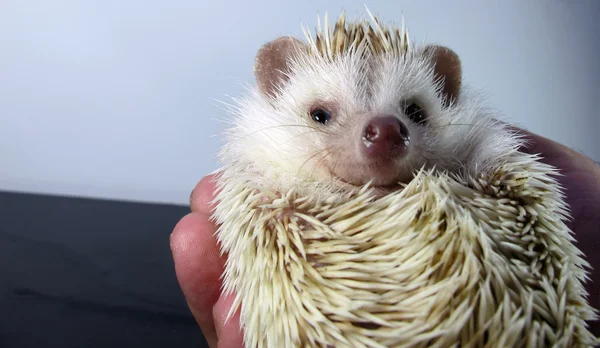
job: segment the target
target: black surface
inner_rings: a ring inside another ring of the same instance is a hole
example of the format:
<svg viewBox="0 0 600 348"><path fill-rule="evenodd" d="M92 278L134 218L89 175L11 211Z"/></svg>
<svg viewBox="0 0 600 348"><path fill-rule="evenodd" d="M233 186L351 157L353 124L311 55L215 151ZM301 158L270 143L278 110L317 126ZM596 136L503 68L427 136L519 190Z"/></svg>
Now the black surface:
<svg viewBox="0 0 600 348"><path fill-rule="evenodd" d="M206 347L200 331L188 310L176 280L169 245L169 236L178 220L190 211L186 207L11 193L0 193L0 347Z"/></svg>

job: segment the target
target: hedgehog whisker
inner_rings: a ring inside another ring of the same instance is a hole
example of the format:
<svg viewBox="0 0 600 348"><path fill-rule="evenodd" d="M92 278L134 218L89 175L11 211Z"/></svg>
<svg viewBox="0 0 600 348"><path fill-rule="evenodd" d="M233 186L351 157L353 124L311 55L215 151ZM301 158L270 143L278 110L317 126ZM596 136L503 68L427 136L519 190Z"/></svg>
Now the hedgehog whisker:
<svg viewBox="0 0 600 348"><path fill-rule="evenodd" d="M324 151L326 150L320 149L319 150L311 152L309 152L309 157L314 156L319 153ZM295 159L307 157L305 156L308 154L304 153L297 156L287 157L289 159ZM305 162L311 159L309 158L308 158ZM304 161L303 164L305 164Z"/></svg>
<svg viewBox="0 0 600 348"><path fill-rule="evenodd" d="M341 146L328 146L324 151L324 153L315 164L315 168L318 165L322 165L326 157L335 151L338 151ZM331 179L333 182L336 178L337 179L334 174L333 177ZM331 172L331 168L327 171Z"/></svg>
<svg viewBox="0 0 600 348"><path fill-rule="evenodd" d="M425 153L431 157L435 159L446 161L448 160L448 157L437 154L415 144L415 148ZM459 159L455 156L451 156L452 160L455 160L452 163L458 166L463 166L464 162Z"/></svg>
<svg viewBox="0 0 600 348"><path fill-rule="evenodd" d="M330 172L332 172L334 173L338 171L336 170L338 166L339 166L341 161L337 160L339 161L333 161L330 165L330 169L329 167Z"/></svg>
<svg viewBox="0 0 600 348"><path fill-rule="evenodd" d="M237 137L231 141L234 142L238 142L244 140L249 137L261 132L265 132L269 130L281 128L292 127L308 128L315 132L325 133L320 129L308 125L298 124L285 124L283 125L278 125L266 127L257 130L249 133L247 133L240 137ZM269 135L268 131L266 134Z"/></svg>
<svg viewBox="0 0 600 348"><path fill-rule="evenodd" d="M459 123L451 123L453 124L437 125L430 125L429 128L432 129L437 129L450 127L454 126L458 126L471 127L478 129L480 129L495 130L491 127L488 127L480 124L474 123L471 124L467 123L463 124Z"/></svg>
<svg viewBox="0 0 600 348"><path fill-rule="evenodd" d="M325 153L325 155L329 154L329 147L327 148L318 150L311 154L309 156L299 167L297 171L298 175L302 170L303 168L308 162L316 157ZM311 169L310 173L314 172L315 169L316 171L316 163L314 167L314 168Z"/></svg>
<svg viewBox="0 0 600 348"><path fill-rule="evenodd" d="M309 173L312 175L317 168L322 165L326 157L335 151L337 151L341 147L334 145L332 145L318 151L321 155L318 159L318 160L313 163L313 167L310 169ZM331 168L329 168L328 171L331 172ZM334 180L334 178L331 179Z"/></svg>
<svg viewBox="0 0 600 348"><path fill-rule="evenodd" d="M324 164L323 163L324 159L331 153L328 149L326 149L320 152L320 156L318 156L318 158L314 163L312 167L309 171L310 176L312 176L317 169L319 167Z"/></svg>
<svg viewBox="0 0 600 348"><path fill-rule="evenodd" d="M298 134L294 136L287 139L287 142L290 142L298 138L299 137L304 137L308 135L313 134L316 132L314 131L306 131L308 132ZM289 157L292 158L296 158L294 157ZM302 157L304 156L300 156L298 157Z"/></svg>

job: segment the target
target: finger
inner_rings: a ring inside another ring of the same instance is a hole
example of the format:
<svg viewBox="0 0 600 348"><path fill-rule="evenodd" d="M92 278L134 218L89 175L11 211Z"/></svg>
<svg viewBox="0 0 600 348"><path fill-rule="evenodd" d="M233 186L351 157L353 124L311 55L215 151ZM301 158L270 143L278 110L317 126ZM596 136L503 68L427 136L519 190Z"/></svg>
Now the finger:
<svg viewBox="0 0 600 348"><path fill-rule="evenodd" d="M207 340L212 347L216 346L217 337L212 316L212 309L220 295L220 278L223 272L224 260L220 253L214 233L216 228L207 215L196 213L190 213L179 221L170 237L170 244L174 260L176 276L191 311Z"/></svg>
<svg viewBox="0 0 600 348"><path fill-rule="evenodd" d="M590 305L595 308L600 308L600 267L600 254L597 247L598 243L598 234L596 233L599 220L596 211L592 211L597 204L598 190L594 192L593 188L600 188L600 167L584 155L564 145L539 135L524 130L512 128L526 139L527 143L524 147L524 152L543 155L543 161L559 169L562 175L558 179L561 183L572 218L566 221L567 226L573 231L579 247L592 267L589 274L591 281L585 282L585 287L590 296ZM600 331L600 323L591 321L590 326L596 335Z"/></svg>
<svg viewBox="0 0 600 348"><path fill-rule="evenodd" d="M215 179L217 178L215 174L205 176L203 179L202 178L193 190L190 197L190 208L192 212L196 212L201 213L208 215L212 214L214 206L213 203L217 189Z"/></svg>
<svg viewBox="0 0 600 348"><path fill-rule="evenodd" d="M227 320L226 320L234 300L234 295L222 295L213 308L213 313L218 339L218 348L240 348L244 346L243 341L243 334L240 328L239 315L240 317L239 309Z"/></svg>
<svg viewBox="0 0 600 348"><path fill-rule="evenodd" d="M510 125L506 127L515 133L519 134L524 141L524 143L521 149L525 152L531 154L540 154L543 158L545 162L557 167L565 167L566 164L569 164L569 159L574 159L580 162L585 156L578 152L562 144L540 135L515 126Z"/></svg>

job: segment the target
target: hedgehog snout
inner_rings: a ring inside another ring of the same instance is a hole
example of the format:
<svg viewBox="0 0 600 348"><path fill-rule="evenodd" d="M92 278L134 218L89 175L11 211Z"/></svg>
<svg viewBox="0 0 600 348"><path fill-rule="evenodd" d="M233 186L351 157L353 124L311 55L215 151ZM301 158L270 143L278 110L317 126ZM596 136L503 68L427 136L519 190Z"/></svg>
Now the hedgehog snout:
<svg viewBox="0 0 600 348"><path fill-rule="evenodd" d="M410 142L409 130L403 122L396 117L388 115L373 117L366 125L363 130L362 137L362 150L363 154L366 158L375 160L396 158L404 155Z"/></svg>

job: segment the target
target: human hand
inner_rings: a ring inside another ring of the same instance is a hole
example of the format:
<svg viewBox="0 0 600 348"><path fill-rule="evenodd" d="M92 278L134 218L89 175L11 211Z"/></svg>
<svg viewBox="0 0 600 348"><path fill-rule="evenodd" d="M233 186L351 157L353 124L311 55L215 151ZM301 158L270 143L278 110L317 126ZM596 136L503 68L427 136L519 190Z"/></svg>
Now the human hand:
<svg viewBox="0 0 600 348"><path fill-rule="evenodd" d="M221 258L215 235L216 227L210 220L211 209L210 202L214 196L215 187L212 176L207 176L201 180L192 193L190 203L192 212L186 216L177 224L171 237L171 244L177 277L191 311L211 347L243 347L243 342L239 322L239 313L225 323L225 319L233 302L231 296L222 296L220 278L223 272L225 256ZM600 308L600 225L600 167L594 162L583 155L551 140L517 128L530 143L521 150L528 153L539 153L544 157L543 161L560 169L561 175L558 179L565 189L567 202L570 206L573 219L567 224L574 232L578 247L582 250L593 269L586 287L590 295L590 304L595 308ZM592 331L596 336L600 336L600 323L590 323Z"/></svg>
<svg viewBox="0 0 600 348"><path fill-rule="evenodd" d="M585 259L589 262L592 268L589 275L589 279L584 286L589 294L588 300L591 306L596 309L600 310L600 165L584 155L561 144L546 138L512 126L512 128L523 135L528 144L521 151L532 154L541 154L543 162L551 165L559 169L560 175L557 179L563 187L572 218L566 223L574 233L576 245L584 254ZM600 321L590 322L590 330L596 337L600 336Z"/></svg>
<svg viewBox="0 0 600 348"><path fill-rule="evenodd" d="M191 312L199 326L210 347L227 348L243 347L243 335L240 329L238 312L226 322L225 320L233 302L232 296L221 295L221 277L223 273L226 255L221 257L219 247L215 235L216 227L210 219L212 208L211 204L215 191L214 176L207 176L201 180L193 191L190 200L191 213L182 218L175 227L170 239L170 243L175 265L176 275L183 293Z"/></svg>

